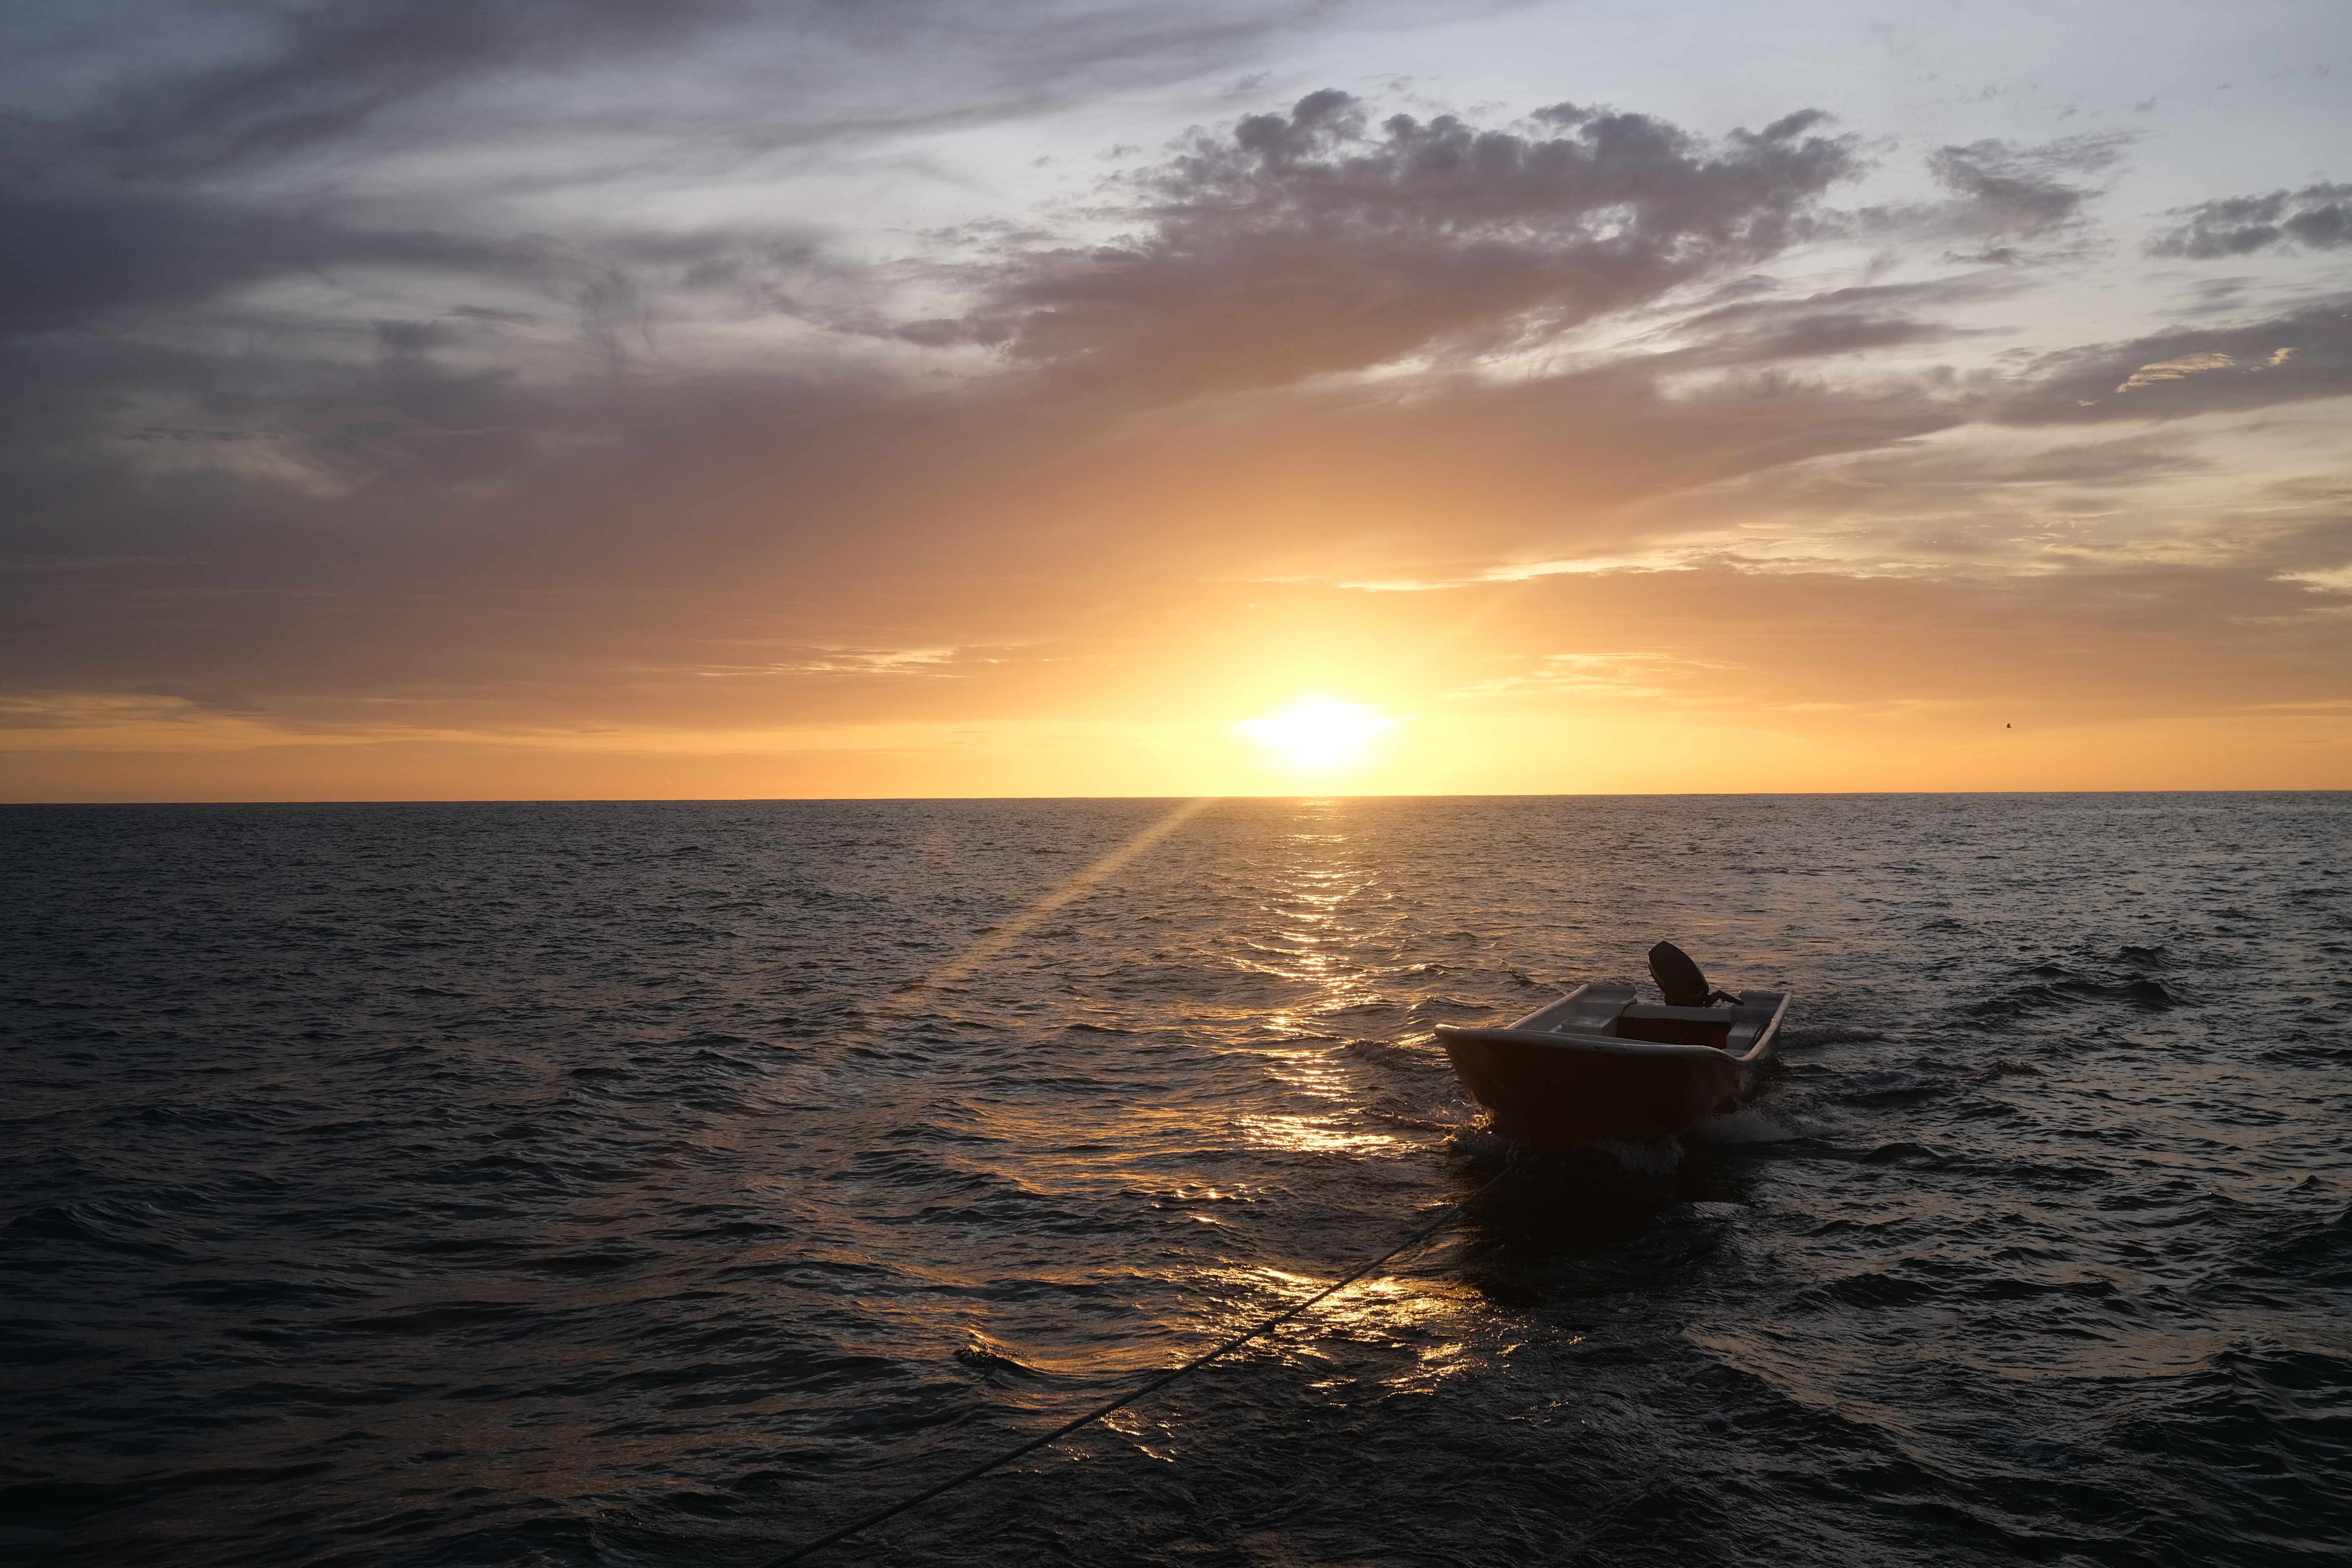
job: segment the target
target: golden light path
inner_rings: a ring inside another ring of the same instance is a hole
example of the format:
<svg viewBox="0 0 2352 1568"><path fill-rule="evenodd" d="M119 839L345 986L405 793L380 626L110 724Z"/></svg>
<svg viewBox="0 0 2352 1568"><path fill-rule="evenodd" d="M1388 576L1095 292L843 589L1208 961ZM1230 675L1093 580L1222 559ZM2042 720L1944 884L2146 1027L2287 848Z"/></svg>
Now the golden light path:
<svg viewBox="0 0 2352 1568"><path fill-rule="evenodd" d="M970 974L1022 939L1041 921L1169 836L1221 797L1201 796L1184 802L969 946L899 992L889 1002L867 1016L848 1037L856 1040L905 1016L908 1008Z"/></svg>
<svg viewBox="0 0 2352 1568"><path fill-rule="evenodd" d="M1337 797L1294 803L1287 866L1275 868L1259 920L1248 929L1246 967L1311 988L1315 994L1268 1013L1266 1025L1292 1037L1252 1047L1276 1079L1310 1102L1286 1112L1237 1112L1234 1128L1252 1148L1325 1157L1364 1172L1411 1154L1412 1142L1360 1117L1367 1095L1352 1057L1333 1046L1331 1016L1380 996L1379 980L1362 961L1393 936L1393 909L1381 899L1378 857L1352 828ZM1335 1405L1423 1389L1486 1363L1462 1336L1476 1304L1474 1291L1442 1279L1399 1271L1360 1279L1265 1342L1262 1351L1312 1372L1311 1389ZM1266 1301L1300 1299L1327 1288L1337 1272L1223 1258L1198 1270L1209 1332L1232 1332L1261 1313ZM1298 704L1261 722L1286 742L1296 719L1303 753L1338 766L1402 723L1363 704L1316 701ZM1108 1423L1147 1455L1171 1460L1206 1438L1180 1416L1130 1409Z"/></svg>
<svg viewBox="0 0 2352 1568"><path fill-rule="evenodd" d="M1266 1347L1286 1361L1318 1367L1318 1394L1343 1405L1360 1387L1367 1396L1425 1388L1483 1363L1457 1338L1469 1294L1462 1289L1388 1273L1356 1282L1319 1308L1315 1320L1292 1325ZM1342 955L1355 931L1339 917L1371 884L1366 867L1352 861L1328 803L1303 803L1318 820L1291 837L1298 854L1278 909L1292 962L1266 964L1270 972L1315 985L1332 1002L1369 994ZM1203 796L1184 801L899 993L864 1021L850 1037L870 1035L1005 952L1046 919L1174 833L1222 797ZM1360 1157L1400 1148L1394 1135L1337 1125L1358 1099L1339 1061L1319 1039L1310 1047L1286 1043L1264 1052L1275 1075L1311 1098L1330 1102L1331 1112L1243 1117L1241 1131L1254 1144L1292 1151ZM1401 722L1364 705L1310 699L1253 723L1269 744L1325 767L1343 765ZM1327 1288L1330 1276L1222 1260L1197 1272L1210 1297L1204 1330L1226 1333L1262 1315L1267 1300L1297 1300ZM1199 1438L1175 1413L1129 1409L1104 1423L1149 1457L1171 1461ZM1385 1365L1357 1367L1363 1349L1377 1347ZM1274 1019L1305 1032L1308 1021L1287 1010Z"/></svg>
<svg viewBox="0 0 2352 1568"><path fill-rule="evenodd" d="M869 1015L849 1037L860 1038L903 1016L910 1007L968 975L1024 937L1039 922L1139 857L1221 797L1210 795L1187 800L927 974L901 989L890 1002ZM1329 773L1361 762L1373 742L1395 730L1404 721L1367 704L1307 696L1274 713L1236 722L1232 729L1272 753L1288 769Z"/></svg>

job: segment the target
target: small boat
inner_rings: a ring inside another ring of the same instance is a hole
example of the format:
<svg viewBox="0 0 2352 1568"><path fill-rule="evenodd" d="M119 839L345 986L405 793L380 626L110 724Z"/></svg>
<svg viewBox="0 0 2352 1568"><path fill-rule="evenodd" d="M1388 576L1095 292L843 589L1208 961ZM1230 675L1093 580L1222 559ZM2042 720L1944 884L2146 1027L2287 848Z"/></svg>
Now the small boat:
<svg viewBox="0 0 2352 1568"><path fill-rule="evenodd" d="M1596 1141L1645 1142L1668 1137L1736 1107L1750 1091L1758 1067L1770 1059L1790 1001L1786 993L1753 989L1732 994L1709 989L1696 964L1671 943L1660 942L1649 955L1664 1004L1643 1004L1630 983L1587 983L1506 1027L1438 1026L1436 1033L1464 1086L1488 1115L1494 1132L1542 1147Z"/></svg>

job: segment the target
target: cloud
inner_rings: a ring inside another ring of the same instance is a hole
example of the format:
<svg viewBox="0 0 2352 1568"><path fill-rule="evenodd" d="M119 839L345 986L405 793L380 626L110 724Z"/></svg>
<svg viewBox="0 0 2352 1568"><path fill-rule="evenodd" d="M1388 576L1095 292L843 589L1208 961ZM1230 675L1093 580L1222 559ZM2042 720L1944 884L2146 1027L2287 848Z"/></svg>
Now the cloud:
<svg viewBox="0 0 2352 1568"><path fill-rule="evenodd" d="M1761 712L1802 686L1831 704L1958 700L2035 679L2078 639L2117 638L2069 689L2114 696L2160 655L2188 680L2254 616L2282 669L2342 621L2340 502L2315 494L2228 510L2205 431L2104 428L2342 395L2352 355L2341 306L2108 335L2089 344L1989 324L2049 276L1951 264L1947 247L2089 246L2092 199L2121 142L1966 142L1934 156L1946 200L1851 218L1832 206L1865 158L1814 110L1714 139L1645 114L1564 104L1527 116L1391 112L1340 89L1305 97L1223 120L1118 177L936 231L838 217L881 158L824 159L902 129L1022 111L1239 53L1315 5L1146 10L1118 4L628 6L373 2L242 8L263 41L215 68L152 73L93 110L18 128L20 175L0 189L0 614L18 724L47 733L306 735L751 732L778 726L1143 712L1213 680L1426 665L1429 693L1517 702L1650 698ZM2233 544L2145 521L2189 482ZM1285 606L1266 631L1225 617L1257 597ZM1434 584L1421 594L1347 594L1333 583ZM802 137L806 163L753 158ZM911 166L939 143L893 143Z"/></svg>
<svg viewBox="0 0 2352 1568"><path fill-rule="evenodd" d="M1970 279L1895 285L1866 285L1824 289L1803 297L1748 300L1704 307L1672 322L1661 334L1685 361L1708 364L1757 363L1843 355L1930 342L1954 335L1956 330L1937 312L1981 298L1986 290Z"/></svg>
<svg viewBox="0 0 2352 1568"><path fill-rule="evenodd" d="M2211 412L2243 410L2352 395L2352 310L2335 303L2235 327L2178 331L2123 342L2072 348L2040 357L2010 394L1997 399L1991 417L2004 424L2080 423L2127 419L2177 419Z"/></svg>
<svg viewBox="0 0 2352 1568"><path fill-rule="evenodd" d="M2076 136L2032 146L1994 139L1942 147L1928 156L1928 168L1939 184L1967 201L1990 229L2032 235L2075 219L2096 188L2066 183L2060 175L2099 172L2116 164L2131 138L2125 132Z"/></svg>
<svg viewBox="0 0 2352 1568"><path fill-rule="evenodd" d="M2233 368L2236 361L2226 353L2208 352L2141 366L2115 389L2118 395L2167 381L2219 369ZM2281 363L2292 354L2293 350L2280 350L2274 357Z"/></svg>
<svg viewBox="0 0 2352 1568"><path fill-rule="evenodd" d="M1246 116L1226 128L1194 132L1170 162L1127 177L1127 193L1147 226L1115 244L1021 255L1001 266L964 331L1060 375L1167 396L1284 385L1318 374L1355 371L1416 353L1464 353L1559 331L1716 271L1759 261L1808 236L1822 193L1859 170L1851 139L1809 134L1822 117L1811 110L1712 143L1650 116L1561 105L1538 111L1527 131L1480 129L1455 116L1392 115L1373 128L1365 101L1328 89L1302 98L1288 112Z"/></svg>
<svg viewBox="0 0 2352 1568"><path fill-rule="evenodd" d="M58 188L19 184L0 188L0 334L47 331L84 326L123 311L192 305L262 279L328 266L357 262L455 269L512 271L518 258L480 242L429 233L368 232L322 220L149 189Z"/></svg>
<svg viewBox="0 0 2352 1568"><path fill-rule="evenodd" d="M653 7L624 0L330 0L281 12L278 47L258 58L156 80L91 126L93 143L149 170L189 171L269 156L347 135L390 105L486 73L520 68L544 73L588 56L666 45L743 8L733 0L668 0Z"/></svg>
<svg viewBox="0 0 2352 1568"><path fill-rule="evenodd" d="M1927 156L1927 171L1955 199L1938 208L1906 207L1866 216L1899 230L1907 227L1925 237L1937 234L1976 241L1980 249L1958 259L2010 264L2027 259L2016 242L2050 239L2082 226L2087 204L2102 188L2072 181L2072 176L2096 174L2116 165L2134 137L2128 132L2102 132L2026 145L1997 138L1941 147Z"/></svg>
<svg viewBox="0 0 2352 1568"><path fill-rule="evenodd" d="M663 130L672 140L702 140L732 152L858 141L908 129L997 119L1138 83L1173 81L1241 63L1283 33L1379 8L1382 0L1202 0L1177 9L1096 0L1002 0L982 8L953 0L318 0L287 5L230 0L215 31L244 22L256 45L215 64L152 69L80 115L70 128L119 172L155 179L192 179L393 133L410 145L464 146L487 125L543 133L551 119L590 132ZM1434 0L1423 13L1491 9L1491 0ZM691 75L690 100L680 101L678 72Z"/></svg>
<svg viewBox="0 0 2352 1568"><path fill-rule="evenodd" d="M1731 563L1597 577L1555 577L1517 591L1496 648L1545 645L1544 629L1571 627L1580 647L1649 648L1642 666L1602 658L1587 675L1617 665L1632 696L1757 714L1791 701L1860 708L1888 704L2005 702L2072 714L2211 714L2254 702L2319 697L2342 689L2335 668L2351 595L2279 576L2263 562L2221 564L2118 563L2028 576L1963 574L1912 578L1793 571L1762 579ZM1541 696L1524 661L1500 659L1496 698ZM2339 526L2334 544L2339 560L2348 542Z"/></svg>
<svg viewBox="0 0 2352 1568"><path fill-rule="evenodd" d="M2246 255L2264 249L2301 247L2334 250L2352 244L2352 184L2317 184L2292 193L2283 189L2265 195L2221 198L2171 211L2189 221L2150 237L2145 247L2150 256L2203 259Z"/></svg>
<svg viewBox="0 0 2352 1568"><path fill-rule="evenodd" d="M1675 684L1737 667L1727 663L1695 661L1662 653L1633 651L1600 653L1559 653L1531 656L1523 668L1480 681L1447 695L1457 698L1477 698L1508 694L1601 692L1648 700L1676 699Z"/></svg>

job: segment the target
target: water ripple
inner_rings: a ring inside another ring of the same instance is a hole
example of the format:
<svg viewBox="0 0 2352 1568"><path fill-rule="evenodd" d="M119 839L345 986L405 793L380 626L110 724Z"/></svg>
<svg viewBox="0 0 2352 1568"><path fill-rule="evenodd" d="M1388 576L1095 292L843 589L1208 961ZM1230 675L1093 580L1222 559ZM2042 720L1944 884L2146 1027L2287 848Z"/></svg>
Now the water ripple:
<svg viewBox="0 0 2352 1568"><path fill-rule="evenodd" d="M8 1429L0 1537L13 1561L66 1563L745 1563L1049 1426L1321 1286L1507 1165L1514 1174L1442 1241L1202 1375L884 1530L858 1560L1229 1564L1342 1562L2333 1563L2352 1504L2352 1193L2347 802L2328 795L1226 802L1185 816L1157 802L7 808L5 1061ZM1682 942L1719 981L1795 993L1786 1061L1753 1104L1675 1142L1528 1155L1482 1131L1431 1037L1435 1024L1514 1017L1557 983L1633 978L1658 936Z"/></svg>

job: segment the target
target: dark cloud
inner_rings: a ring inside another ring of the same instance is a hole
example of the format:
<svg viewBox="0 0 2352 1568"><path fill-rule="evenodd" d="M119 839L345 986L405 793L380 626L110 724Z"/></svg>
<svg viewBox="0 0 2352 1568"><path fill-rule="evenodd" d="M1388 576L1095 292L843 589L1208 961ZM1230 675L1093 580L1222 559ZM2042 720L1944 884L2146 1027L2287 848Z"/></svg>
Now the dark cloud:
<svg viewBox="0 0 2352 1568"><path fill-rule="evenodd" d="M2170 481L2211 468L2210 461L2157 437L2144 436L2060 447L2021 457L1994 459L1950 475L1950 481L1976 486L2062 484L2101 488L2135 487Z"/></svg>
<svg viewBox="0 0 2352 1568"><path fill-rule="evenodd" d="M2352 395L2352 310L2335 303L2255 323L2169 332L2123 342L2073 348L2038 359L2018 390L1999 399L1990 416L2004 424L2073 424L2148 419L2175 419L2211 412L2243 410Z"/></svg>
<svg viewBox="0 0 2352 1568"><path fill-rule="evenodd" d="M1950 336L1953 329L1927 313L1937 307L1949 307L1980 292L1973 283L1963 281L1927 284L1864 286L1826 290L1805 298L1743 300L1700 310L1674 323L1673 336L1691 346L1682 351L1684 357L1696 363L1749 363L1827 357L1929 342Z"/></svg>
<svg viewBox="0 0 2352 1568"><path fill-rule="evenodd" d="M2188 221L2152 237L2145 248L2150 256L2206 259L2245 255L2264 249L2295 247L2329 250L2352 245L2352 184L2317 184L2292 193L2281 189L2266 195L2222 198L2172 211Z"/></svg>
<svg viewBox="0 0 2352 1568"><path fill-rule="evenodd" d="M87 110L51 121L0 112L0 332L89 328L117 311L193 306L266 279L350 263L428 266L457 273L561 275L604 361L621 357L613 321L629 314L626 262L644 263L686 289L730 289L760 311L796 309L774 281L777 235L612 236L602 263L546 237L480 233L479 216L446 201L404 199L404 212L438 210L446 227L370 224L341 192L298 205L263 199L235 183L245 166L298 150L330 153L364 142L378 116L399 105L432 100L436 113L404 126L403 142L463 142L498 116L495 104L462 99L461 89L493 79L543 79L725 42L734 56L772 62L759 100L702 105L667 128L689 145L716 138L735 149L813 138L849 141L881 131L1035 107L1125 76L1181 73L1295 22L1318 6L1209 5L1177 19L1133 7L1032 0L979 12L941 0L690 1L653 7L616 0L331 0L320 5L226 6L255 18L265 43L234 62L119 79ZM539 126L624 111L556 93L536 107ZM895 96L869 90L890 70L910 89ZM859 99L861 113L843 112L843 95ZM626 111L639 132L651 123L644 111Z"/></svg>
<svg viewBox="0 0 2352 1568"><path fill-rule="evenodd" d="M1562 106L1538 112L1531 131L1483 130L1448 114L1426 122L1401 113L1372 127L1363 100L1331 89L1304 98L1288 112L1247 116L1222 131L1196 132L1171 162L1129 178L1149 226L1118 245L1024 256L993 279L991 303L964 330L1060 373L1164 395L1283 384L1317 373L1359 369L1421 350L1481 348L1577 324L1717 269L1756 262L1807 235L1822 193L1859 168L1851 140L1808 133L1821 116L1808 112L1713 143L1647 116Z"/></svg>
<svg viewBox="0 0 2352 1568"><path fill-rule="evenodd" d="M1683 627L1674 645L1685 658L1727 670L1706 682L1714 702L1752 720L1791 700L1820 705L1994 700L2084 718L2225 714L2254 703L2340 696L2345 615L2352 595L2280 576L2268 563L2085 566L2014 576L1965 574L1909 577L1780 570L1759 581L1752 564L1727 563L1688 570L1552 578L1529 594L1531 617L1576 627L1588 647L1655 647L1660 624ZM2339 524L2326 555L2342 563L2352 542Z"/></svg>
<svg viewBox="0 0 2352 1568"><path fill-rule="evenodd" d="M143 83L130 100L99 118L92 140L97 145L146 163L186 170L272 154L344 135L392 103L488 72L521 68L546 72L585 56L666 44L744 8L734 0L666 0L654 6L629 0L331 0L283 12L278 48L264 58L188 76Z"/></svg>
<svg viewBox="0 0 2352 1568"><path fill-rule="evenodd" d="M2130 138L2121 132L2074 137L2032 146L1995 139L1940 148L1927 158L1928 168L1938 183L1965 201L1971 215L1989 230L2032 237L2079 217L2084 202L2098 193L2096 187L2069 183L2063 176L2097 173L2116 163Z"/></svg>
<svg viewBox="0 0 2352 1568"><path fill-rule="evenodd" d="M82 327L119 311L194 304L263 279L341 263L364 262L465 269L514 270L516 256L481 242L427 233L368 232L317 218L248 208L217 199L201 200L165 190L93 185L74 190L18 184L0 187L0 334Z"/></svg>
<svg viewBox="0 0 2352 1568"><path fill-rule="evenodd" d="M874 647L1025 641L1139 576L1471 574L1506 559L1621 548L1641 534L1619 511L1645 499L1828 453L1869 449L1948 425L1955 416L1934 401L1844 398L1822 389L1744 387L1701 399L1661 396L1652 361L1412 399L1271 390L1235 403L1209 399L1136 424L1085 387L1034 379L910 386L889 376L635 378L551 384L441 365L455 322L385 322L373 361L336 371L153 355L113 365L86 394L87 412L12 453L7 545L19 558L92 560L64 586L52 573L7 584L6 662L23 677L64 689L136 687L164 668L226 689L375 697L448 684L532 682L592 712L645 668L686 663L710 636ZM0 366L16 385L71 385L70 345L37 338ZM123 429L109 389L128 380L176 412Z"/></svg>
<svg viewBox="0 0 2352 1568"><path fill-rule="evenodd" d="M267 26L272 43L228 64L152 74L92 109L74 129L122 169L151 178L198 176L374 132L402 107L430 102L436 113L402 121L405 138L455 142L499 114L496 106L462 96L479 83L522 89L600 67L677 64L698 50L719 89L716 100L686 106L600 100L541 104L541 112L593 124L667 122L673 132L743 150L828 142L1027 111L1126 83L1174 80L1244 60L1273 37L1357 7L1327 0L1202 0L1181 8L1065 0L1001 0L982 7L954 0L321 0L292 5L240 5ZM1455 0L1465 10L1489 9L1491 0ZM748 81L739 68L749 61L762 68Z"/></svg>
<svg viewBox="0 0 2352 1568"><path fill-rule="evenodd" d="M2346 391L2342 311L2048 353L2011 378L1865 358L1927 344L2016 274L1803 292L1752 269L1842 222L1822 205L1863 163L1812 111L1712 141L1645 115L1563 105L1507 125L1376 112L1336 89L1199 132L1059 221L1126 237L1087 245L1038 239L1009 214L980 263L827 252L817 212L763 218L739 200L704 231L658 233L645 171L604 169L526 210L575 226L554 237L493 234L459 189L494 209L541 165L478 155L509 88L550 142L599 114L595 70L667 51L770 48L763 102L709 105L709 137L743 148L936 123L1197 67L1317 6L919 4L344 3L258 9L284 22L244 64L146 79L108 108L21 132L17 178L0 189L1 640L17 689L68 694L28 724L122 712L494 731L614 722L734 724L874 719L873 680L926 689L888 712L965 716L985 683L1176 647L1213 579L1466 581L1516 563L1675 552L1775 512L1774 475L1835 469L1856 524L1958 512L2004 486L2116 489L2201 470L2168 433L1937 469L1922 438L1982 418L2032 425L2168 417ZM1759 594L1755 562L1702 573L1621 573L1494 593L1575 612L1518 627L1519 646L1551 647L1549 626L1693 626L1690 657L1758 668L1754 701L1795 680L1864 699L1934 685L1945 663L1874 660L1890 625L2057 627L2121 629L2155 588L2205 607L2179 579L2102 579L2088 619L2061 589L1854 585L1832 570ZM1888 242L1913 249L2079 235L2092 184L2118 142L1948 147L1934 166L1952 198ZM2222 597L2293 616L2335 602L2246 569ZM1577 346L1496 375L1481 353ZM1421 354L1433 366L1409 376L1336 376ZM1992 528L1970 569L2004 567ZM1841 642L1802 618L1847 614ZM1985 654L1988 683L2026 658ZM256 290L312 271L320 288Z"/></svg>
<svg viewBox="0 0 2352 1568"><path fill-rule="evenodd" d="M1984 498L2024 496L2036 502L2046 500L2049 486L2106 492L2174 481L2211 469L2210 459L2162 435L2137 432L2110 438L2018 451L2012 442L1895 444L1864 452L1836 466L1833 473L1790 473L1774 481L1781 510L1826 511L1858 505L1882 519L1913 507L1948 519L1956 500L1974 505Z"/></svg>
<svg viewBox="0 0 2352 1568"><path fill-rule="evenodd" d="M2086 205L2102 189L2078 178L2114 167L2133 138L2126 132L2084 134L2032 145L1995 139L1938 148L1926 158L1928 173L1951 196L1945 204L1876 209L1859 215L1864 231L1882 231L1911 243L1937 240L1975 248L1948 252L1947 259L2011 266L2047 258L2053 245L2063 253L2086 226Z"/></svg>

